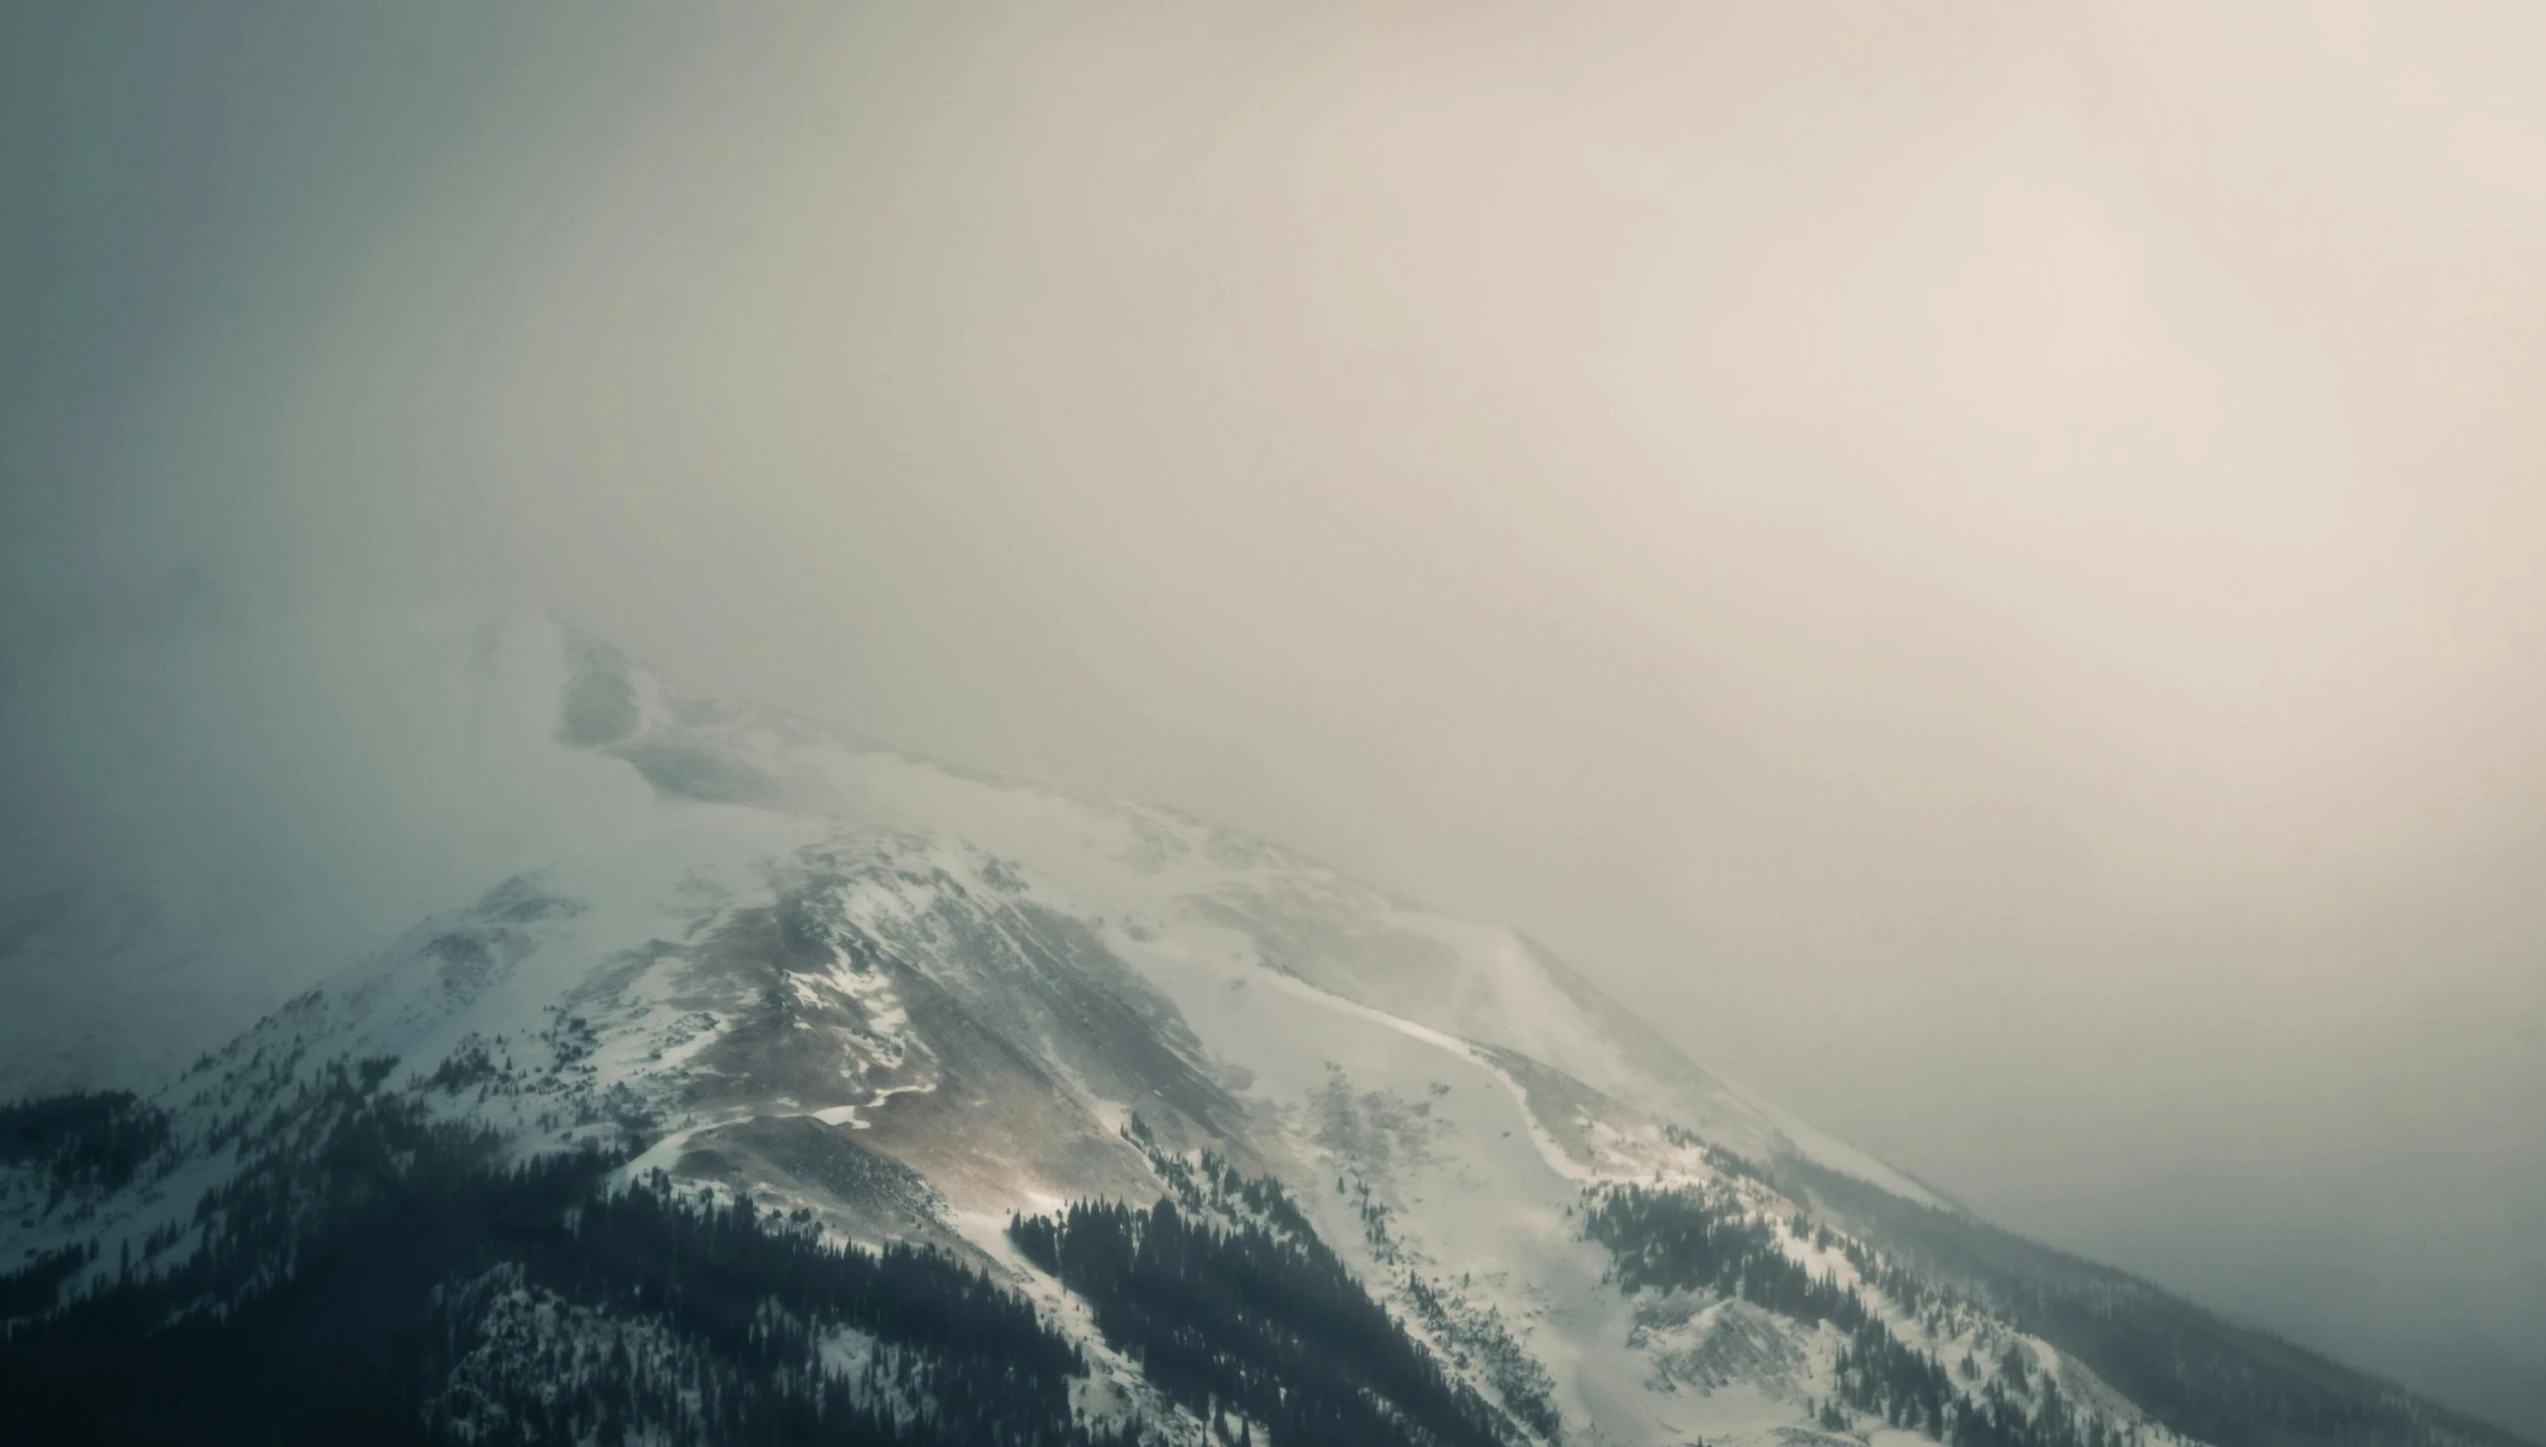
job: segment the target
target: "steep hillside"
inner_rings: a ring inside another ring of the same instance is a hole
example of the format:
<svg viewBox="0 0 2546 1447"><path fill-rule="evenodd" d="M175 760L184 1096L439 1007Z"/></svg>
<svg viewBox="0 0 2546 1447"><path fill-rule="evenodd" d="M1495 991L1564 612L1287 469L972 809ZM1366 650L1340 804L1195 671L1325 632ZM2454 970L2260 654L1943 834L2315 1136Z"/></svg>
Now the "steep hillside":
<svg viewBox="0 0 2546 1447"><path fill-rule="evenodd" d="M1919 1436L1964 1447L2146 1447L2158 1443L2512 1442L2133 1283L1990 1231L1909 1181L1724 1085L1526 938L1396 901L1296 855L1158 810L1083 801L889 752L787 716L700 697L575 634L523 625L487 637L485 686L519 703L562 768L617 770L657 803L624 843L502 882L274 1012L146 1091L59 1096L0 1108L0 1435L12 1440L692 1441L1802 1444Z"/></svg>

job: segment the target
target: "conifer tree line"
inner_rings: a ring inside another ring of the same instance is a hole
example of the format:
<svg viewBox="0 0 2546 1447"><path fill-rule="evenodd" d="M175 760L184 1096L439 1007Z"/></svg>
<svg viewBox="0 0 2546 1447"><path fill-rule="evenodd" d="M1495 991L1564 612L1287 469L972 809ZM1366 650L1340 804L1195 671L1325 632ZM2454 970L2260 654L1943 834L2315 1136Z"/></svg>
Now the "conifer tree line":
<svg viewBox="0 0 2546 1447"><path fill-rule="evenodd" d="M386 1089L394 1061L345 1059L310 1066L288 1042L198 1069L227 1105L202 1148L237 1153L237 1170L156 1228L125 1238L76 1238L0 1267L0 1444L72 1442L622 1444L635 1440L909 1447L1133 1447L1144 1424L1089 1422L1072 1405L1088 1363L1029 1303L949 1255L901 1245L874 1252L826 1239L807 1215L683 1189L661 1173L614 1185L640 1139L517 1163L492 1129L437 1120L417 1088ZM2116 1435L2013 1353L1998 1362L1944 1362L1895 1333L1862 1293L1789 1257L1780 1230L1842 1253L1895 1319L1982 1309L2081 1361L2176 1433L2223 1447L2517 1447L2518 1440L2103 1268L1796 1161L1771 1173L1710 1148L1709 1160L1849 1227L1773 1221L1704 1191L1614 1185L1586 1196L1583 1233L1606 1249L1622 1290L1712 1292L1841 1334L1834 1396L1813 1406L1832 1430L1859 1430L1865 1415L1956 1447L2144 1447L2137 1431ZM1198 1163L1161 1151L1135 1116L1126 1134L1147 1153L1170 1194L1149 1208L1095 1201L1009 1224L1020 1254L1087 1303L1104 1340L1234 1447L1476 1447L1556 1438L1560 1425L1543 1388L1500 1386L1508 1416L1454 1376L1352 1276L1281 1188L1205 1153ZM180 1152L166 1114L129 1094L81 1094L0 1108L0 1155L56 1219L78 1220L103 1191L174 1190ZM1447 1308L1410 1274L1409 1299L1446 1319Z"/></svg>
<svg viewBox="0 0 2546 1447"><path fill-rule="evenodd" d="M38 1166L50 1176L54 1188L49 1210L73 1190L121 1188L169 1140L170 1128L164 1112L126 1091L80 1092L0 1106L0 1164Z"/></svg>
<svg viewBox="0 0 2546 1447"><path fill-rule="evenodd" d="M1268 1447L1502 1447L1511 1437L1488 1404L1453 1378L1362 1287L1273 1182L1237 1179L1219 1161L1205 1161L1211 1183L1241 1191L1274 1226L1246 1220L1225 1226L1163 1197L1146 1211L1123 1203L1079 1201L1057 1215L1014 1218L1008 1232L1023 1255L1088 1302L1106 1343L1136 1360L1150 1382L1177 1404L1217 1422L1224 1407L1267 1427Z"/></svg>
<svg viewBox="0 0 2546 1447"><path fill-rule="evenodd" d="M338 1061L304 1074L290 1055L251 1063L256 1086L289 1108L265 1120L244 1109L224 1123L222 1145L244 1152L240 1168L101 1279L94 1240L0 1274L0 1441L37 1447L55 1442L621 1444L637 1439L904 1447L1129 1447L1147 1437L1138 1420L1110 1426L1079 1417L1070 1392L1087 1362L1023 1300L941 1252L898 1245L873 1252L824 1239L806 1214L777 1215L750 1198L686 1192L659 1171L612 1189L624 1152L590 1150L510 1163L495 1131L435 1120L417 1095L386 1088L389 1061ZM1370 1298L1280 1187L1206 1155L1199 1166L1153 1151L1185 1209L1089 1203L1011 1225L1022 1252L1088 1301L1107 1342L1139 1359L1155 1386L1241 1447L1499 1447L1519 1435ZM141 1102L118 1098L46 1102L0 1116L0 1150L82 1189L166 1171L164 1118ZM862 1350L845 1360L832 1351L846 1333ZM1212 1207L1247 1223L1214 1224Z"/></svg>
<svg viewBox="0 0 2546 1447"><path fill-rule="evenodd" d="M2046 1380L2040 1409L2009 1393L2000 1377L1964 1392L1934 1355L1906 1344L1868 1307L1857 1287L1840 1285L1833 1274L1814 1275L1779 1246L1779 1224L1754 1215L1740 1204L1693 1188L1598 1187L1585 1205L1583 1233L1612 1254L1611 1276L1623 1290L1699 1291L1739 1299L1808 1325L1831 1324L1846 1335L1836 1360L1837 1401L1822 1408L1823 1425L1839 1431L1849 1425L1838 1404L1956 1447L2116 1447L2133 1439L2108 1433L2100 1419L2082 1419ZM1869 1274L1879 1263L1853 1250L1851 1260ZM1788 1228L1801 1236L1811 1229L1799 1220ZM1904 1277L1895 1283L1911 1293L1918 1285Z"/></svg>
<svg viewBox="0 0 2546 1447"><path fill-rule="evenodd" d="M163 1231L101 1278L94 1241L0 1275L0 1442L26 1447L72 1442L597 1444L616 1447L643 1432L659 1440L856 1447L1129 1447L1137 1430L1086 1423L1073 1410L1069 1383L1085 1366L1075 1345L1040 1321L1028 1304L945 1254L897 1245L878 1253L824 1241L805 1215L779 1217L750 1201L686 1195L658 1172L616 1191L606 1185L623 1157L592 1151L507 1165L493 1133L432 1122L415 1098L379 1088L388 1071L358 1065L321 1071L289 1134L199 1201L185 1231ZM80 1174L119 1169L133 1131L129 1107L74 1100L0 1118L11 1158ZM825 1354L846 1331L868 1346L861 1356ZM537 1320L565 1328L545 1335L516 1329Z"/></svg>

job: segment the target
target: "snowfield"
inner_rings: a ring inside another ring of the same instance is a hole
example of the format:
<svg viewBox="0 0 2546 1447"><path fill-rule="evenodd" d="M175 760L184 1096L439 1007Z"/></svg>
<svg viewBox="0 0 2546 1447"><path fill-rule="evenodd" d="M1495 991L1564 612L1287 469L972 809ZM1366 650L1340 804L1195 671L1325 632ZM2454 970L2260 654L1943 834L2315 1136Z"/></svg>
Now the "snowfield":
<svg viewBox="0 0 2546 1447"><path fill-rule="evenodd" d="M1300 856L1160 809L1092 801L942 766L778 713L699 696L581 635L538 621L492 629L483 640L481 716L541 721L506 747L555 753L588 793L596 764L617 772L609 817L645 819L618 844L506 881L283 1007L155 1089L173 1124L165 1171L68 1203L32 1169L0 1168L0 1251L8 1261L98 1241L99 1255L64 1292L182 1256L207 1231L199 1203L350 1061L442 1118L494 1128L519 1160L583 1146L632 1150L620 1172L804 1213L833 1239L943 1245L1019 1291L1087 1353L1077 1404L1093 1420L1146 1423L1165 1440L1206 1441L1206 1426L1153 1391L1065 1288L1017 1254L1006 1223L1084 1199L1153 1201L1205 1153L1281 1184L1373 1298L1506 1420L1513 1441L1786 1446L1918 1440L1876 1419L1832 1413L1844 1334L1714 1292L1622 1290L1612 1253L1584 1233L1586 1203L1613 1185L1687 1191L1761 1224L1808 1274L1856 1289L1899 1340L1944 1362L2027 1363L2013 1399L2038 1409L2045 1386L2115 1443L2168 1436L2084 1366L1964 1300L1913 1308L1865 1277L1844 1233L1788 1229L1808 1207L1748 1168L1805 1160L1921 1205L1943 1205L1917 1184L1718 1080L1523 936L1397 901ZM491 1383L561 1341L590 1347L579 1360L665 1350L654 1337L499 1275L477 1284L491 1324L464 1371ZM885 1348L845 1335L825 1348L846 1370Z"/></svg>

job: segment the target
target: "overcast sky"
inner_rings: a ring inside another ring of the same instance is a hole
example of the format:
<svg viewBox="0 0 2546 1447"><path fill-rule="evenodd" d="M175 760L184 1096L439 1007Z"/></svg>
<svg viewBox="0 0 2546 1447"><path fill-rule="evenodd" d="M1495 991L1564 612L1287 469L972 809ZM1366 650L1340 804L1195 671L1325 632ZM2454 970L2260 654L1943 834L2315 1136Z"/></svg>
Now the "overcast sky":
<svg viewBox="0 0 2546 1447"><path fill-rule="evenodd" d="M0 679L17 866L103 861L192 920L213 900L333 950L465 894L492 825L454 823L403 746L370 623L415 603L554 610L672 671L959 761L1193 810L1543 940L1724 1072L2022 1230L2118 1263L2534 1431L2546 1407L2546 504L2546 9L2532 3L1940 4L695 7L8 6L0 46Z"/></svg>

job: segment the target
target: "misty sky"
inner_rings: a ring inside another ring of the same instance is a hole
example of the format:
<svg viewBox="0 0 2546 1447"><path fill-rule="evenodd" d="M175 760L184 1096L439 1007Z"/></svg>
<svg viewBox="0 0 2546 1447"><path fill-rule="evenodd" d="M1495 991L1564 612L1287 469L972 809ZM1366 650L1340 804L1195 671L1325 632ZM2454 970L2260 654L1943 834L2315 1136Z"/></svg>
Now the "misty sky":
<svg viewBox="0 0 2546 1447"><path fill-rule="evenodd" d="M372 7L11 5L0 28L0 687L12 879L106 869L182 923L294 962L361 949L550 847L537 820L463 810L420 756L383 631L416 608L554 611L679 674L962 762L1181 807L1288 843L1438 906L1529 930L1718 1069L2017 1228L2122 1265L2533 1431L2546 1402L2546 342L2546 9L2531 3L1941 4Z"/></svg>

